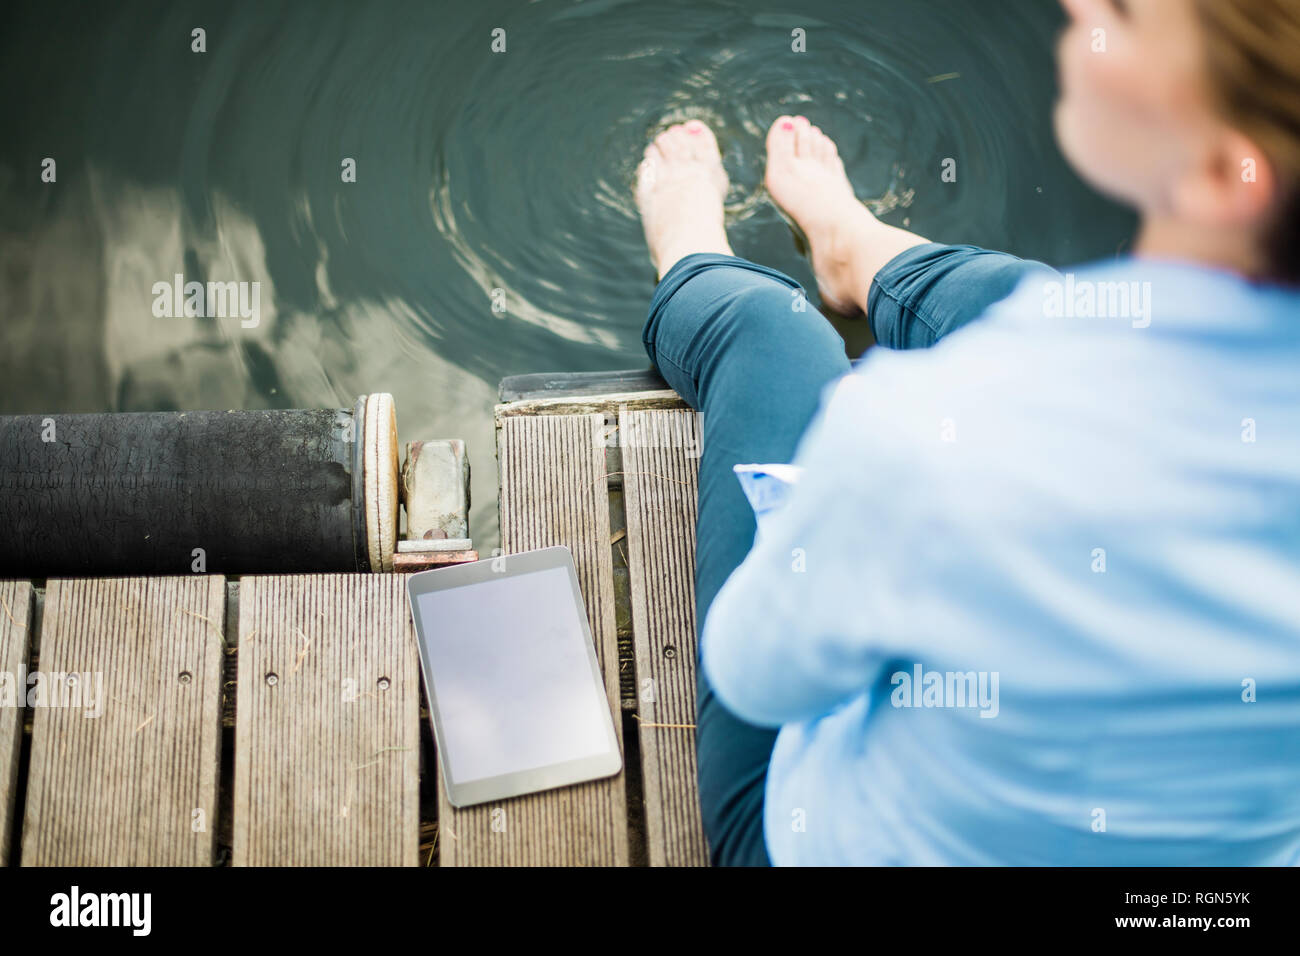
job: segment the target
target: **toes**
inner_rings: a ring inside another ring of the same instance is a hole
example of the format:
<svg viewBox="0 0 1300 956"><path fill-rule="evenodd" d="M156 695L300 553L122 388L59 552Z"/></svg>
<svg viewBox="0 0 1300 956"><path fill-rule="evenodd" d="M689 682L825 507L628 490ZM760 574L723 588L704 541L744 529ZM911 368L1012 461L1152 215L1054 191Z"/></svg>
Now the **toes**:
<svg viewBox="0 0 1300 956"><path fill-rule="evenodd" d="M721 157L715 134L703 121L691 120L680 124L675 124L662 132L655 138L654 143L665 160L672 161L693 159L702 160Z"/></svg>
<svg viewBox="0 0 1300 956"><path fill-rule="evenodd" d="M815 149L816 133L807 118L802 116L797 116L794 121L795 125L795 154L802 158L815 158Z"/></svg>
<svg viewBox="0 0 1300 956"><path fill-rule="evenodd" d="M685 154L679 133L681 129L677 126L673 126L661 132L655 139L654 144L664 158L670 161L681 157Z"/></svg>
<svg viewBox="0 0 1300 956"><path fill-rule="evenodd" d="M813 159L822 162L833 162L838 156L838 151L833 141L818 127L814 125L804 116L782 117L786 124L778 120L778 125L783 133L791 139L794 153L797 157Z"/></svg>
<svg viewBox="0 0 1300 956"><path fill-rule="evenodd" d="M834 140L817 127L814 127L817 133L818 144L817 142L818 154L822 161L829 163L835 163L838 159L838 150Z"/></svg>
<svg viewBox="0 0 1300 956"><path fill-rule="evenodd" d="M796 129L795 118L787 115L778 116L770 128L767 137L767 149L770 154L780 153L792 155L795 151L795 133Z"/></svg>
<svg viewBox="0 0 1300 956"><path fill-rule="evenodd" d="M638 191L650 189L654 187L657 177L657 164L654 158L647 156L638 166L636 171Z"/></svg>
<svg viewBox="0 0 1300 956"><path fill-rule="evenodd" d="M636 168L636 179L638 191L652 188L655 184L657 176L665 157L659 145L658 138L647 145L643 152L643 158Z"/></svg>
<svg viewBox="0 0 1300 956"><path fill-rule="evenodd" d="M831 140L821 131L819 127L813 126L811 128L813 135L813 150L815 155L819 160L824 162L830 160L832 148Z"/></svg>
<svg viewBox="0 0 1300 956"><path fill-rule="evenodd" d="M654 138L655 146L659 146L659 151L666 160L670 161L684 158L688 153L688 148L684 142L685 138L682 133L680 124L676 124L665 130Z"/></svg>
<svg viewBox="0 0 1300 956"><path fill-rule="evenodd" d="M720 150L714 133L708 125L698 120L691 120L683 125L684 142L694 158L705 159L720 155Z"/></svg>

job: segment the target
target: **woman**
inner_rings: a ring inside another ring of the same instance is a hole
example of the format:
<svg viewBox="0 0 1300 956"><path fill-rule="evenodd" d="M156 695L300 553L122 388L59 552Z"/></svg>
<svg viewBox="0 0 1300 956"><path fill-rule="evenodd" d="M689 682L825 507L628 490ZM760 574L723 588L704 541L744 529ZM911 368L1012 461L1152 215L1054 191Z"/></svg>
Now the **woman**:
<svg viewBox="0 0 1300 956"><path fill-rule="evenodd" d="M1300 0L1067 0L1056 129L1065 154L1085 179L1141 211L1136 255L1067 272L966 246L943 246L878 221L856 200L832 141L804 117L778 117L768 134L767 190L808 236L822 301L841 312L864 311L880 345L851 371L841 340L786 275L732 256L723 225L724 174L713 134L698 121L669 128L646 150L636 194L660 280L643 333L651 361L703 418L697 570L701 657L697 728L701 807L716 864L1294 864L1300 856L1300 203ZM760 536L731 466L781 460L804 466L803 477Z"/></svg>

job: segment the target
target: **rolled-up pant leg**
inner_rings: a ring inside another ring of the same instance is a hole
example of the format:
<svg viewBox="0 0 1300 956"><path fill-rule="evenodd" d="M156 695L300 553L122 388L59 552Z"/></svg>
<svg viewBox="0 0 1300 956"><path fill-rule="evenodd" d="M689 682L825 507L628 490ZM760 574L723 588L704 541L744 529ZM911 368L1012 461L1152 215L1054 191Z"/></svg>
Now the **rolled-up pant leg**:
<svg viewBox="0 0 1300 956"><path fill-rule="evenodd" d="M925 348L981 316L988 307L1008 296L1025 276L1035 273L1050 277L1058 274L1044 263L974 246L927 243L908 249L891 259L875 276L868 296L867 317L877 344L892 349Z"/></svg>

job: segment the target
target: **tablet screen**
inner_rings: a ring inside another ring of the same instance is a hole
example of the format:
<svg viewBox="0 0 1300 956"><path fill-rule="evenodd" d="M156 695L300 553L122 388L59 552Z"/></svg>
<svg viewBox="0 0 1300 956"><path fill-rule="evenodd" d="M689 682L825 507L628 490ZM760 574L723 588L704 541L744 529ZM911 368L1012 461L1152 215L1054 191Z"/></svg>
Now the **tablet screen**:
<svg viewBox="0 0 1300 956"><path fill-rule="evenodd" d="M417 596L426 646L428 671L442 726L443 761L456 784L528 770L607 752L609 713L603 690L594 682L586 635L578 614L568 569L557 567L423 593Z"/></svg>

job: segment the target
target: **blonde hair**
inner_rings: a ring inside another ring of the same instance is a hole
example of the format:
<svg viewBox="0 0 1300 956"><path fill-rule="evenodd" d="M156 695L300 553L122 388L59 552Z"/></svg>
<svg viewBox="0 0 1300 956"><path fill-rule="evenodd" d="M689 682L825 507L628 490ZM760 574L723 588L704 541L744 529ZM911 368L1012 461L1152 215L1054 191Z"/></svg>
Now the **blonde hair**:
<svg viewBox="0 0 1300 956"><path fill-rule="evenodd" d="M1230 124L1258 144L1274 168L1281 191L1281 204L1264 238L1263 248L1271 278L1300 283L1300 0L1196 0L1196 11L1205 36L1211 90L1217 101L1217 107Z"/></svg>

